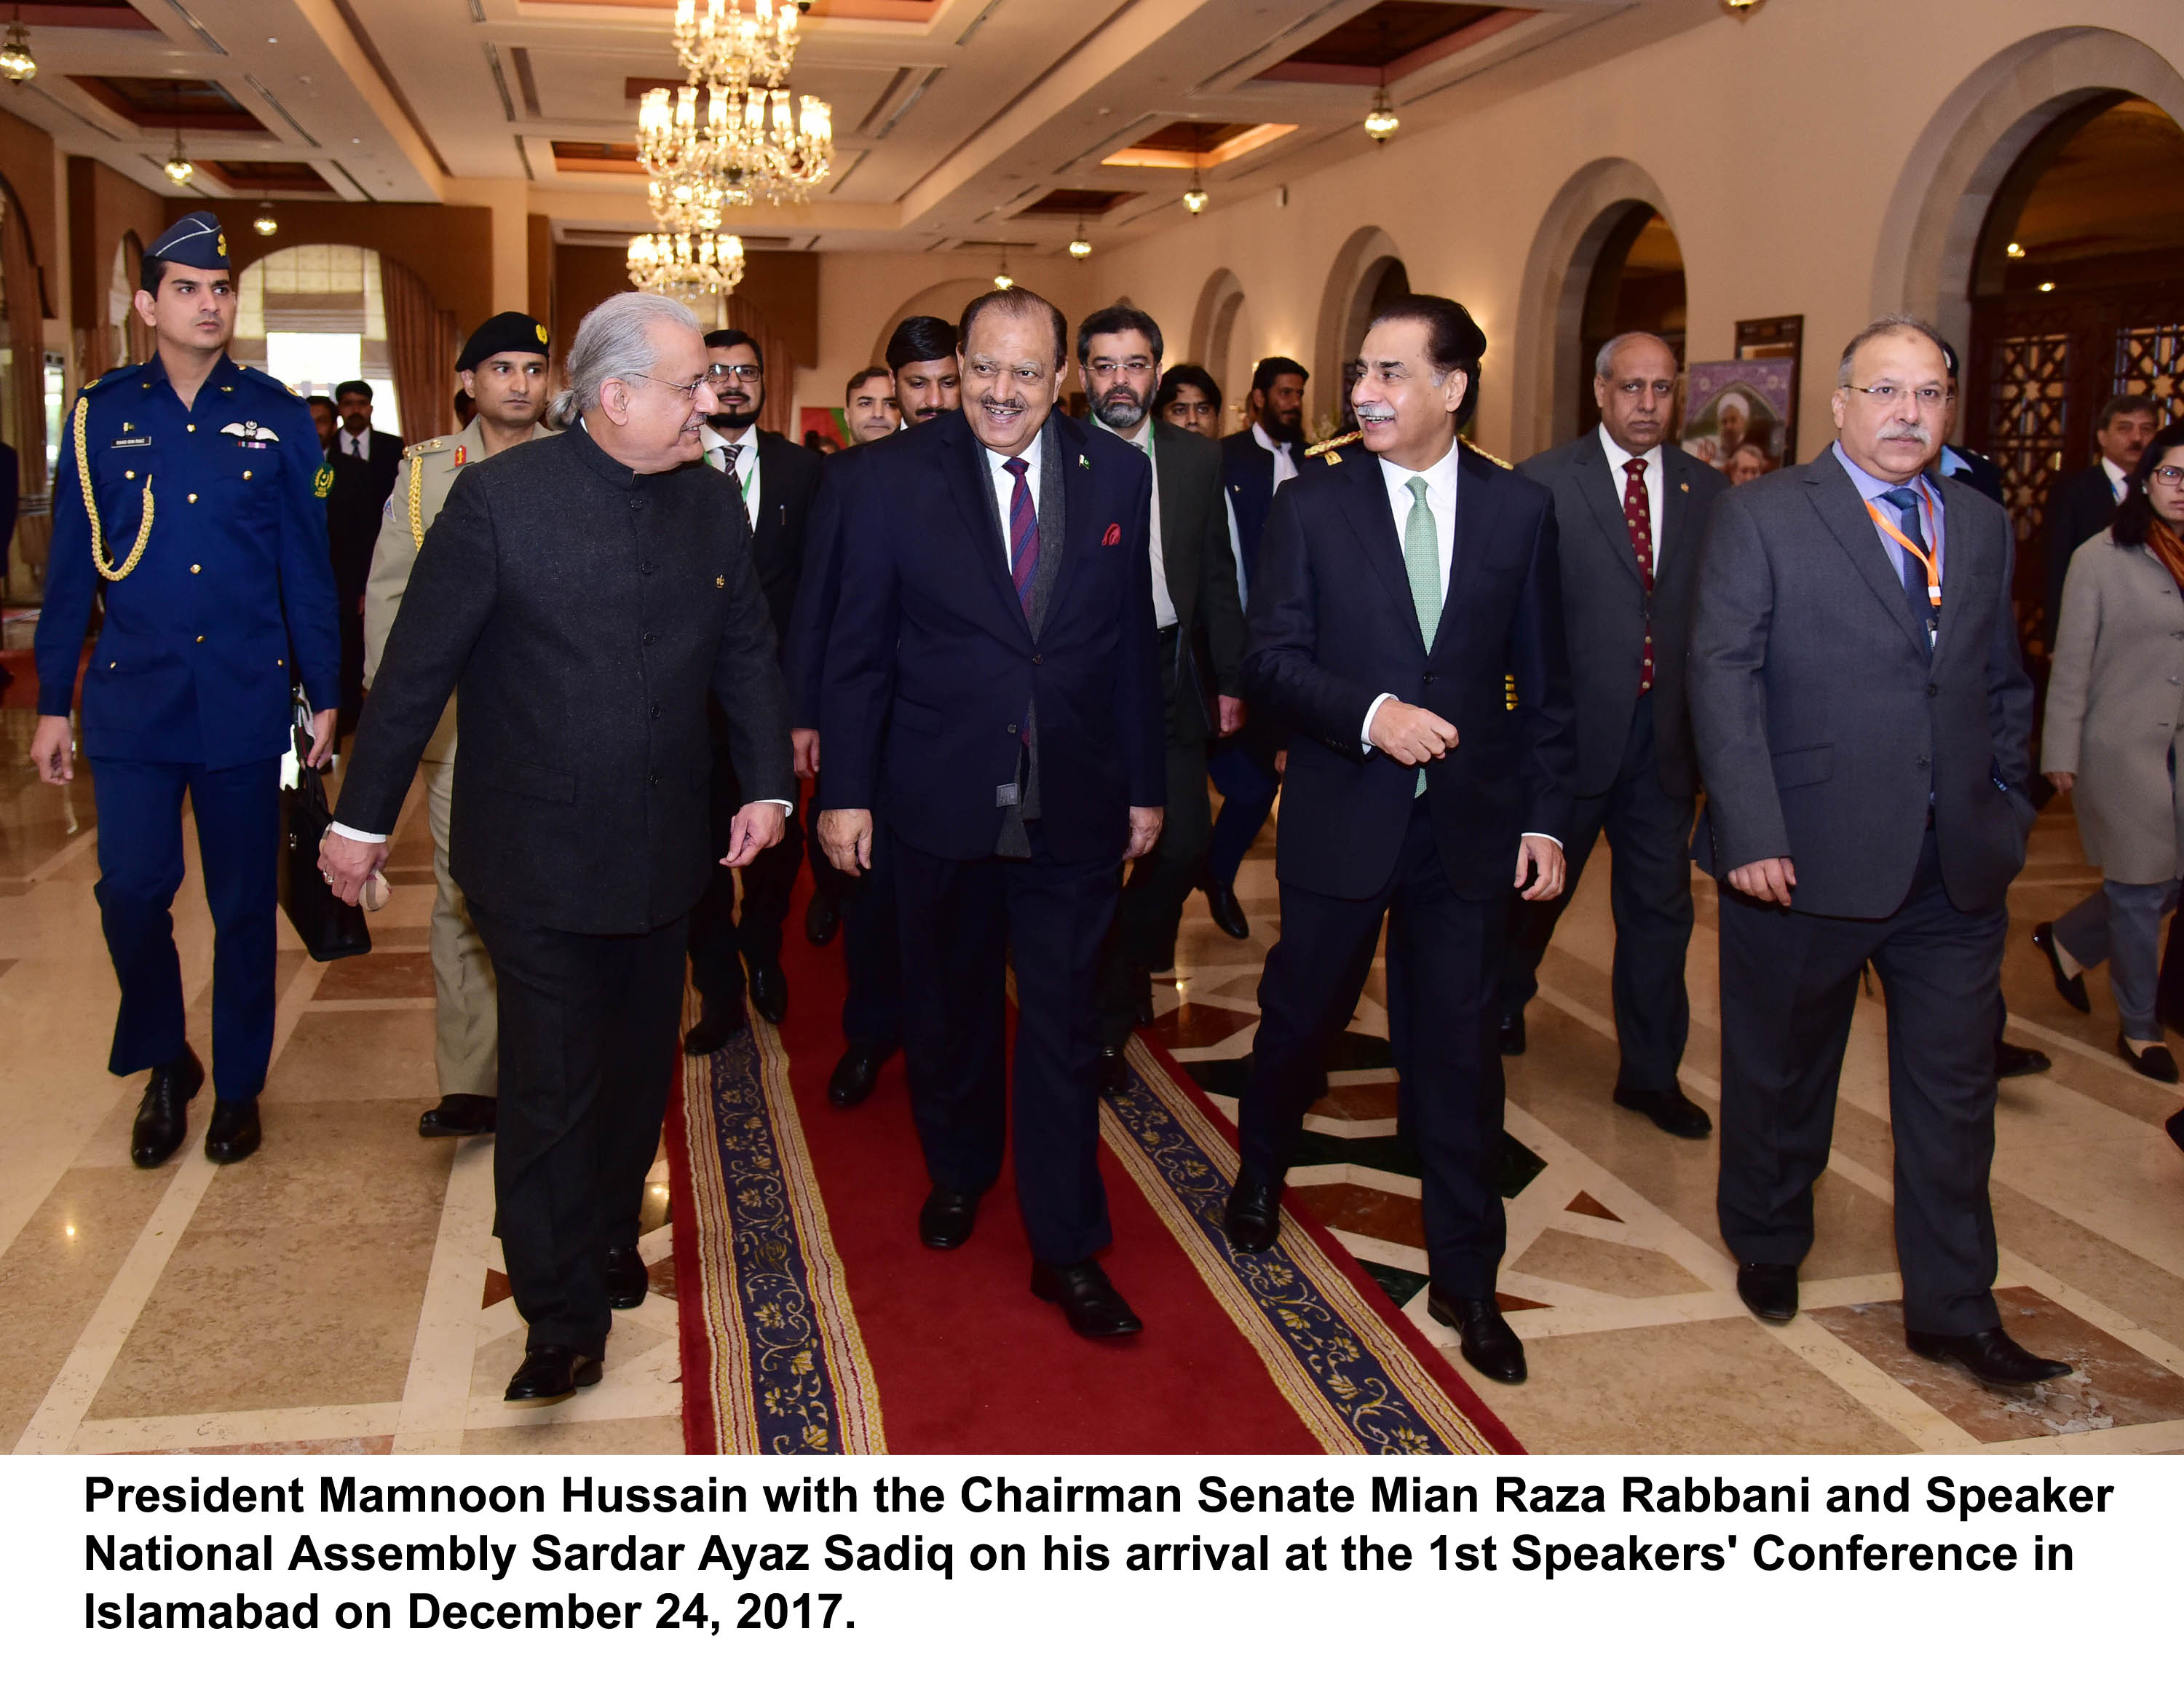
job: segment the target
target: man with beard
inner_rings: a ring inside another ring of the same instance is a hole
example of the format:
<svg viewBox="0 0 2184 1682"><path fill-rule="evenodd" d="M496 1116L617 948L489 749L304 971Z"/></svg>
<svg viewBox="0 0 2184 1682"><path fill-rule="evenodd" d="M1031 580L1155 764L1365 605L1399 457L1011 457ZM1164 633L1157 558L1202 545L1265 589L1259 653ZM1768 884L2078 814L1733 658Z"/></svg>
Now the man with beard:
<svg viewBox="0 0 2184 1682"><path fill-rule="evenodd" d="M467 340L455 364L463 388L477 407L462 432L412 445L403 455L403 472L387 505L365 595L365 680L367 690L373 682L420 549L459 475L472 464L548 433L542 423L549 392L548 333L543 325L521 312L505 312L483 323ZM448 846L457 738L454 705L451 700L421 755L436 887L430 937L437 1010L435 1055L441 1099L419 1118L421 1137L465 1136L493 1132L497 1116L498 1067L497 1004L491 962L448 867Z"/></svg>
<svg viewBox="0 0 2184 1682"><path fill-rule="evenodd" d="M344 738L354 729L364 688L364 597L384 509L401 468L401 438L372 428L373 388L361 379L339 382L333 393L339 421L328 456L336 471L326 503L330 550L342 616L343 674L338 734Z"/></svg>
<svg viewBox="0 0 2184 1682"><path fill-rule="evenodd" d="M878 441L900 429L900 420L892 376L887 368L877 366L864 370L851 377L845 389L845 414L851 445Z"/></svg>
<svg viewBox="0 0 2184 1682"><path fill-rule="evenodd" d="M2069 1367L2026 1352L2004 1331L1992 1289L1998 1258L1988 1183L1995 1141L1996 1031L2009 883L2021 868L2035 809L2026 794L2032 691L2020 660L2011 593L2012 531L2002 509L1956 482L1925 477L1948 395L1939 335L1910 317L1890 316L1863 330L1844 350L1832 405L1839 437L1815 461L1724 493L1702 552L1689 665L1692 727L1708 801L1695 856L1719 879L1722 1084L1719 1213L1742 1300L1760 1319L1785 1323L1798 1312L1797 1267L1814 1241L1814 1186L1829 1157L1841 1067L1866 965L1885 992L1896 1237L1908 1346L1925 1358L1953 1361L1987 1384L2023 1384L2066 1375Z"/></svg>
<svg viewBox="0 0 2184 1682"><path fill-rule="evenodd" d="M827 859L823 848L812 849L813 895L806 915L806 937L824 945L841 927L848 985L841 1019L845 1048L829 1078L827 1097L835 1108L855 1108L871 1096L883 1064L902 1042L901 960L892 844L883 788L876 788L870 861L858 877L845 877ZM827 640L839 599L841 578L833 532L839 504L823 493L837 468L824 475L783 661L789 684L798 774L814 779L812 812L824 811L819 724ZM906 430L957 409L960 398L956 326L935 316L912 316L900 323L886 347L897 408Z"/></svg>
<svg viewBox="0 0 2184 1682"><path fill-rule="evenodd" d="M807 521L822 458L755 422L765 401L765 371L758 343L739 329L722 329L707 334L707 380L719 408L705 437L706 460L736 483L753 541L752 558L773 622L777 646L785 643L802 565ZM687 1055L710 1055L744 1030L747 966L749 1002L768 1022L778 1024L786 1014L788 989L780 963L782 933L803 850L803 833L792 807L783 839L744 867L740 908L733 872L718 866L688 925L692 976L702 999L701 1016L684 1039ZM712 710L714 847L726 855L731 828L746 800L730 750L731 734L716 706Z"/></svg>
<svg viewBox="0 0 2184 1682"><path fill-rule="evenodd" d="M1246 602L1256 581L1258 548L1277 488L1298 473L1306 441L1303 418L1307 370L1290 358L1272 355L1257 363L1246 402L1248 427L1223 440L1224 476ZM1283 743L1279 721L1262 716L1208 756L1208 770L1224 801L1213 825L1206 865L1201 883L1216 926L1238 941L1249 938L1249 922L1233 890L1242 862L1271 812L1281 783L1276 761Z"/></svg>
<svg viewBox="0 0 2184 1682"><path fill-rule="evenodd" d="M333 454L335 437L339 426L337 412L332 398L322 394L315 394L307 398L322 454L331 457Z"/></svg>
<svg viewBox="0 0 2184 1682"><path fill-rule="evenodd" d="M1217 446L1195 433L1152 418L1164 348L1157 322L1131 307L1116 304L1084 320L1077 335L1078 370L1097 425L1145 453L1153 467L1150 546L1151 590L1164 704L1166 757L1166 814L1158 844L1132 867L1101 955L1099 993L1101 1085L1119 1091L1128 1083L1126 1045L1133 1026L1153 1021L1150 975L1171 968L1182 908L1202 869L1211 830L1206 746L1209 736L1229 737L1244 724L1241 678L1244 629Z"/></svg>
<svg viewBox="0 0 2184 1682"><path fill-rule="evenodd" d="M1094 985L1099 948L1114 914L1122 862L1148 854L1160 836L1165 788L1149 555L1151 473L1139 450L1069 418L1056 406L1069 356L1065 322L1051 304L1022 288L983 294L964 314L962 410L844 457L829 491L839 498L840 600L829 643L822 711L830 791L819 834L836 866L853 875L870 861L875 789L885 780L894 836L905 972L905 1045L912 1107L933 1186L917 1222L926 1246L950 1250L972 1238L979 1200L1000 1176L1012 1116L1015 1187L1034 1261L1029 1287L1084 1338L1124 1338L1142 1327L1095 1257L1112 1239L1100 1168ZM1006 969L1013 950L1018 1013L1010 1098Z"/></svg>

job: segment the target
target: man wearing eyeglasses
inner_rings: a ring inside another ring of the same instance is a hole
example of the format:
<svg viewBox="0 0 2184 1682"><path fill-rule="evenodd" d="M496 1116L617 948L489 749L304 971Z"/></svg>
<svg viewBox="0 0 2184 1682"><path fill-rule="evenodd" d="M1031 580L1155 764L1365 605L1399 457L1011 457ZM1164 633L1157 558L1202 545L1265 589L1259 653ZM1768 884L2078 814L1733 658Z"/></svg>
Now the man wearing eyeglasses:
<svg viewBox="0 0 2184 1682"><path fill-rule="evenodd" d="M756 424L766 397L761 348L751 335L733 327L706 334L706 381L719 407L703 436L707 463L734 480L752 537L752 560L772 615L777 647L785 644L801 568L807 518L820 476L821 455ZM782 933L803 850L802 828L792 810L782 843L764 851L743 870L741 911L738 911L735 872L717 865L704 896L691 916L689 939L692 975L702 1000L701 1017L685 1037L685 1054L695 1057L716 1052L745 1028L746 967L749 1002L769 1022L778 1024L785 1016L788 990L780 963ZM711 801L716 853L726 853L728 829L744 800L728 750L727 727L716 706L712 710L713 772Z"/></svg>
<svg viewBox="0 0 2184 1682"><path fill-rule="evenodd" d="M1947 404L1948 377L1938 334L1910 317L1887 316L1859 333L1843 353L1833 404L1838 440L1810 465L1763 476L1719 498L1702 555L1688 673L1694 735L1708 804L1696 856L1720 881L1721 1142L1718 1209L1743 1301L1763 1321L1786 1322L1798 1311L1798 1267L1814 1242L1814 1186L1828 1161L1840 1074L1864 967L1870 963L1886 996L1896 1236L1908 1345L1993 1384L2030 1384L2071 1370L2022 1349L2003 1328L1992 1289L1998 1258L1989 1192L1997 1075L1992 1051L2009 883L2022 866L2034 808L2025 792L2032 693L2020 658L2011 598L2012 533L2003 510L1955 481L1926 478Z"/></svg>

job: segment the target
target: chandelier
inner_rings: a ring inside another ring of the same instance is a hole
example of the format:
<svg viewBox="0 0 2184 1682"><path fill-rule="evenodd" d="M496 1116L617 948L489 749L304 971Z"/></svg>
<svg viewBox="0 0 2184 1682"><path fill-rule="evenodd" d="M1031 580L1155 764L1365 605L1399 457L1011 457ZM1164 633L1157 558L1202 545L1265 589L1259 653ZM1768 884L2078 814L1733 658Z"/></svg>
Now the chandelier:
<svg viewBox="0 0 2184 1682"><path fill-rule="evenodd" d="M744 10L745 0L709 0L704 17L698 17L695 0L678 0L674 36L678 58L693 81L739 91L754 83L777 87L789 71L797 47L800 7L792 0L749 0L751 10Z"/></svg>
<svg viewBox="0 0 2184 1682"><path fill-rule="evenodd" d="M745 263L743 244L737 236L665 231L634 237L629 244L627 269L632 287L643 291L687 296L731 292L744 276Z"/></svg>
<svg viewBox="0 0 2184 1682"><path fill-rule="evenodd" d="M782 90L749 88L740 93L716 86L705 91L704 120L699 118L699 86L693 81L673 92L661 86L648 90L639 103L638 155L651 179L650 197L655 219L683 232L717 229L722 205L749 205L761 197L772 203L800 202L830 173L833 143L830 108L826 102Z"/></svg>

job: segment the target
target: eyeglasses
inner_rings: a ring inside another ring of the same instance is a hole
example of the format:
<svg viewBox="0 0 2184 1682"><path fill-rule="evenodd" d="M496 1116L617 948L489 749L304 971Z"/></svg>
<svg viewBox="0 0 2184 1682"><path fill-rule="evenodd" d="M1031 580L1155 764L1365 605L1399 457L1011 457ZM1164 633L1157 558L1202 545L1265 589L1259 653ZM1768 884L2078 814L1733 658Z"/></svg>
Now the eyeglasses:
<svg viewBox="0 0 2184 1682"><path fill-rule="evenodd" d="M1861 393L1884 404L1892 404L1905 395L1912 397L1919 407L1925 409L1937 409L1946 402L1947 394L1944 389L1929 386L1911 389L1885 383L1870 387L1861 387L1847 383L1842 389Z"/></svg>
<svg viewBox="0 0 2184 1682"><path fill-rule="evenodd" d="M732 365L712 365L707 369L706 378L715 380L727 380L746 384L755 383L762 378L763 368L755 364Z"/></svg>
<svg viewBox="0 0 2184 1682"><path fill-rule="evenodd" d="M616 377L641 379L661 384L687 399L694 399L697 391L705 382L703 377L687 383L672 382L644 373L633 373Z"/></svg>
<svg viewBox="0 0 2184 1682"><path fill-rule="evenodd" d="M1097 359L1086 365L1088 371L1103 379L1110 378L1118 372L1127 373L1134 378L1142 378L1152 371L1155 364L1146 358L1137 357L1118 363L1110 359Z"/></svg>
<svg viewBox="0 0 2184 1682"><path fill-rule="evenodd" d="M2165 465L2156 468L2148 475L2149 480L2159 480L2165 489L2174 490L2184 485L2184 466Z"/></svg>

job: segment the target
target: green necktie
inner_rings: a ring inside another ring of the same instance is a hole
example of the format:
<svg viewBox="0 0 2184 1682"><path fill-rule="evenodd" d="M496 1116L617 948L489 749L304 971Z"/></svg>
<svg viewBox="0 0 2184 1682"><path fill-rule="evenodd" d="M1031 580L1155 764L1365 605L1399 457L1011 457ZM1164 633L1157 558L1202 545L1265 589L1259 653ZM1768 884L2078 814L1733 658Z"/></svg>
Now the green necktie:
<svg viewBox="0 0 2184 1682"><path fill-rule="evenodd" d="M1442 606L1436 524L1428 501L1429 482L1421 476L1413 476L1406 483L1414 499L1406 520L1403 543L1406 570L1423 638L1429 652L1435 639ZM1418 768L1415 793L1424 794L1428 779L1424 766Z"/></svg>

